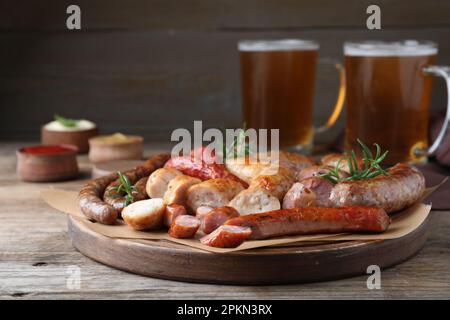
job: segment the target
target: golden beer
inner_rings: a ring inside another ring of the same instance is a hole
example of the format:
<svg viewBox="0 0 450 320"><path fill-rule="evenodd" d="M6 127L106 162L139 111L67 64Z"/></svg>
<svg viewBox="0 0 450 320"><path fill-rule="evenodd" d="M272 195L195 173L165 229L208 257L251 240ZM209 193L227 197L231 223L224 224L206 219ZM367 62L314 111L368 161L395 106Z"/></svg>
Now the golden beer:
<svg viewBox="0 0 450 320"><path fill-rule="evenodd" d="M263 129L280 129L280 147L294 147L307 150L311 147L313 137L312 116L316 66L319 45L315 41L295 40L277 40L273 41L240 41L239 46L241 65L241 85L244 119L248 128Z"/></svg>
<svg viewBox="0 0 450 320"><path fill-rule="evenodd" d="M432 76L424 74L424 68L435 63L438 48L433 43L412 41L390 43L375 42L345 43L344 48L346 73L347 77L347 112L345 138L345 150L358 150L357 137L367 144L379 143L383 150L390 150L386 161L391 164L406 161L425 161L427 155L416 152L427 148L428 142L428 130L429 112L432 84Z"/></svg>

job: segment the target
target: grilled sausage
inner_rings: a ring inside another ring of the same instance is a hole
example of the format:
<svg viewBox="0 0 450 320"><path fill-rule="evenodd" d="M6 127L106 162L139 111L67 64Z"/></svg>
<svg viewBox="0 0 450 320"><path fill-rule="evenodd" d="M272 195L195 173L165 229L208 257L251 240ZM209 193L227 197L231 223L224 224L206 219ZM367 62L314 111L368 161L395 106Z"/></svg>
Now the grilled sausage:
<svg viewBox="0 0 450 320"><path fill-rule="evenodd" d="M242 191L233 198L229 204L229 206L234 207L241 214L247 214L263 212L280 209L281 207L280 201L281 201L286 193L294 182L294 172L284 167L279 167L278 173L270 175L261 175L252 181L248 189Z"/></svg>
<svg viewBox="0 0 450 320"><path fill-rule="evenodd" d="M101 197L106 187L119 176L115 173L98 178L87 183L79 192L79 206L84 215L91 220L106 224L114 224L119 214L119 212L112 206L104 202Z"/></svg>
<svg viewBox="0 0 450 320"><path fill-rule="evenodd" d="M208 180L192 186L187 190L187 205L195 212L199 206L220 207L227 205L231 199L233 199L238 193L244 189L240 183L233 180L221 178Z"/></svg>
<svg viewBox="0 0 450 320"><path fill-rule="evenodd" d="M164 195L164 200L165 204L178 204L186 206L187 194L187 190L192 186L201 182L201 180L190 176L185 175L181 175L176 177L169 182L167 190Z"/></svg>
<svg viewBox="0 0 450 320"><path fill-rule="evenodd" d="M243 216L236 218L227 221L224 226L231 225L251 228L252 232L249 239L263 239L280 236L327 233L356 232L384 232L388 227L390 223L390 218L382 208L356 206L352 207L330 208L304 208L286 209L263 213Z"/></svg>
<svg viewBox="0 0 450 320"><path fill-rule="evenodd" d="M348 173L350 171L346 155L342 154L335 153L331 153L331 154L326 155L321 158L321 162L323 165L330 166L334 168L339 164L339 168L340 170ZM363 160L361 158L357 158L359 169L360 167L361 169L364 164Z"/></svg>
<svg viewBox="0 0 450 320"><path fill-rule="evenodd" d="M277 166L285 168L293 172L293 174L307 167L314 165L314 162L309 158L299 154L281 151L278 153L278 163L274 163L258 162L254 163L249 161L249 159L239 158L235 158L227 159L226 164L226 168L233 174L249 184L255 179L262 175L267 174L267 170L272 166ZM276 159L276 155L274 155L273 159Z"/></svg>
<svg viewBox="0 0 450 320"><path fill-rule="evenodd" d="M146 192L150 198L163 198L165 193L167 190L169 182L174 178L183 174L179 171L172 168L161 168L156 170L149 176L146 187Z"/></svg>
<svg viewBox="0 0 450 320"><path fill-rule="evenodd" d="M150 174L157 169L163 167L166 162L170 159L170 154L168 153L162 153L152 157L145 161L142 167L144 167L148 173L147 173L143 175L148 175Z"/></svg>
<svg viewBox="0 0 450 320"><path fill-rule="evenodd" d="M262 170L267 170L268 164L258 162L256 163L249 163L243 158L231 158L226 160L226 166L227 170L242 180L249 184L255 178L261 175Z"/></svg>
<svg viewBox="0 0 450 320"><path fill-rule="evenodd" d="M214 209L214 208L207 206L199 206L195 212L195 216L201 220L212 210Z"/></svg>
<svg viewBox="0 0 450 320"><path fill-rule="evenodd" d="M126 197L124 192L117 192L116 187L120 184L120 180L116 180L110 184L109 184L104 193L103 199L105 203L109 204L112 206L120 213L126 205ZM134 184L133 197L132 202L134 202L147 199L146 186L148 176L141 178L136 182L134 181L138 178L132 173L128 175L129 179L132 184Z"/></svg>
<svg viewBox="0 0 450 320"><path fill-rule="evenodd" d="M278 172L274 174L268 175L263 174L258 177L251 182L249 189L254 189L258 188L265 189L271 195L281 200L292 185L295 180L295 173L291 170L284 167L279 167Z"/></svg>
<svg viewBox="0 0 450 320"><path fill-rule="evenodd" d="M171 158L165 165L165 168L171 168L176 169L183 173L183 174L201 179L203 181L211 179L222 178L233 180L238 182L242 184L244 188L248 187L247 183L243 181L236 176L229 172L226 168L224 164L219 163L215 162L215 157L211 158L211 155L205 156L206 148L202 148L200 152L202 156L200 159L195 159L194 155L196 151L195 149L190 156L183 156Z"/></svg>
<svg viewBox="0 0 450 320"><path fill-rule="evenodd" d="M296 176L296 181L301 181L308 178L320 176L322 174L328 173L329 171L334 170L335 167L326 165L313 165L315 166L308 167L298 172ZM349 176L348 172L342 170L338 170L340 179L341 178L345 178Z"/></svg>
<svg viewBox="0 0 450 320"><path fill-rule="evenodd" d="M302 170L308 167L315 165L315 162L310 158L306 156L297 153L282 151L280 151L279 158L280 163L280 167L285 167L295 172L301 171Z"/></svg>
<svg viewBox="0 0 450 320"><path fill-rule="evenodd" d="M320 177L309 177L311 178L304 179L300 182L294 183L293 185L286 194L283 200L282 207L284 209L312 207L333 207L332 203L329 198L334 185L329 181Z"/></svg>
<svg viewBox="0 0 450 320"><path fill-rule="evenodd" d="M184 206L176 204L171 204L166 206L164 215L163 220L163 224L168 227L170 228L170 227L177 217L183 215L187 215L187 212Z"/></svg>
<svg viewBox="0 0 450 320"><path fill-rule="evenodd" d="M307 157L286 152L280 152L279 157L279 166L277 171L273 172L273 167L265 163L245 164L227 161L228 168L242 179L250 182L249 188L240 192L230 203L229 205L237 209L240 214L248 214L276 210L281 208L280 202L295 181L296 173L303 168L311 166L314 163Z"/></svg>
<svg viewBox="0 0 450 320"><path fill-rule="evenodd" d="M200 226L200 220L194 216L186 215L178 216L172 224L168 232L168 234L172 237L184 239L185 238L193 238Z"/></svg>
<svg viewBox="0 0 450 320"><path fill-rule="evenodd" d="M423 174L415 168L407 164L400 163L387 170L389 176L380 175L372 179L351 181L338 183L332 190L330 196L330 200L336 207L357 205L372 206L382 207L386 212L391 213L401 210L413 204L421 198L425 189L425 180Z"/></svg>
<svg viewBox="0 0 450 320"><path fill-rule="evenodd" d="M165 207L162 199L158 198L144 200L135 202L124 208L122 212L122 216L125 222L135 230L154 230L160 228L162 224Z"/></svg>
<svg viewBox="0 0 450 320"><path fill-rule="evenodd" d="M205 236L200 239L201 243L210 246L214 247L227 248L233 248L237 247L243 243L251 234L251 229L247 227L236 226L228 225L221 226L211 233Z"/></svg>
<svg viewBox="0 0 450 320"><path fill-rule="evenodd" d="M283 204L283 208L306 207L312 206L323 207L336 207L360 205L365 206L374 206L383 208L388 213L392 213L403 209L418 201L423 194L425 187L425 181L422 173L418 170L406 164L398 164L387 170L388 176L380 175L374 178L364 180L346 181L337 183L333 188L327 180L319 177L315 177L303 180L298 183L294 184L284 197Z"/></svg>
<svg viewBox="0 0 450 320"><path fill-rule="evenodd" d="M88 218L104 224L114 224L119 214L118 210L103 201L103 194L107 186L112 182L118 178L117 172L112 174L89 181L79 192L79 206L84 215ZM165 154L160 154L150 158L142 165L133 170L126 172L125 174L132 172L143 177L148 175L156 169L162 167L166 161L170 158L170 154L164 153Z"/></svg>
<svg viewBox="0 0 450 320"><path fill-rule="evenodd" d="M236 197L232 199L228 205L234 208L241 214L251 214L281 209L280 201L275 197L269 194L267 190L260 188L250 188L240 192Z"/></svg>
<svg viewBox="0 0 450 320"><path fill-rule="evenodd" d="M207 213L202 220L202 224L201 229L205 234L209 234L222 225L228 220L239 216L239 212L233 208L226 206L216 208Z"/></svg>

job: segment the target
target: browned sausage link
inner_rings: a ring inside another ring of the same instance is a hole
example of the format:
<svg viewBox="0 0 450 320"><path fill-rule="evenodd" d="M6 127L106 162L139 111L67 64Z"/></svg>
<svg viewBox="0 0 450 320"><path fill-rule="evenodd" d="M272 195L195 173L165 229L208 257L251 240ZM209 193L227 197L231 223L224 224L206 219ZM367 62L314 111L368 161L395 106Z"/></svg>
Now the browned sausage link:
<svg viewBox="0 0 450 320"><path fill-rule="evenodd" d="M149 171L148 175L157 169L163 167L165 163L169 160L171 156L170 153L162 153L152 157L145 161L145 162L142 167L146 167Z"/></svg>
<svg viewBox="0 0 450 320"><path fill-rule="evenodd" d="M374 207L353 206L355 207L327 208L299 208L278 210L264 213L241 216L227 221L224 225L231 225L251 228L252 232L250 239L262 239L280 236L308 234L333 233L350 232L382 232L386 230L390 223L390 218L383 209Z"/></svg>
<svg viewBox="0 0 450 320"><path fill-rule="evenodd" d="M117 173L112 173L112 174L89 181L79 192L79 205L81 210L86 217L90 219L101 223L108 224L113 224L116 220L118 216L118 212L115 208L110 205L105 203L101 198L101 195L109 183L117 179Z"/></svg>
<svg viewBox="0 0 450 320"><path fill-rule="evenodd" d="M136 193L133 196L133 202L146 199L147 198L146 189L146 184L148 177L152 170L150 166L144 166L144 165L128 171L123 174L127 176L131 184L134 185ZM123 192L118 193L115 189L120 183L120 179L116 179L116 180L109 184L106 188L104 192L103 199L104 202L113 206L120 213L126 205L126 198Z"/></svg>
<svg viewBox="0 0 450 320"><path fill-rule="evenodd" d="M332 153L327 155L326 155L321 158L321 162L323 165L330 166L334 168L339 164L339 169L344 172L349 173L350 170L347 156L343 154ZM357 160L359 168L362 168L364 164L364 161L359 157L358 156Z"/></svg>
<svg viewBox="0 0 450 320"><path fill-rule="evenodd" d="M126 205L126 195L122 192L117 192L116 187L120 184L119 180L115 180L115 181L108 185L104 193L103 199L105 203L112 205L115 209L121 212ZM132 202L143 200L148 198L146 191L146 185L148 176L140 178L136 183L135 181L137 177L130 179L130 183L134 184L133 197Z"/></svg>
<svg viewBox="0 0 450 320"><path fill-rule="evenodd" d="M373 206L381 207L389 213L395 212L403 209L417 202L423 195L425 188L425 180L423 174L417 169L407 164L400 163L388 169L389 176L380 175L372 179L343 182L337 184L332 190L330 196L330 200L335 207L356 205Z"/></svg>
<svg viewBox="0 0 450 320"><path fill-rule="evenodd" d="M184 215L188 215L187 214L186 208L182 205L176 204L168 204L170 205L166 205L166 206L163 218L163 224L168 227L170 228L172 224L178 216Z"/></svg>
<svg viewBox="0 0 450 320"><path fill-rule="evenodd" d="M331 182L323 178L316 176L304 179L300 182L294 183L283 199L282 208L285 209L309 207L333 207L333 205L329 198L334 186Z"/></svg>
<svg viewBox="0 0 450 320"><path fill-rule="evenodd" d="M201 238L200 241L202 244L207 245L212 247L229 248L233 248L237 247L245 241L250 236L252 232L250 228L246 227L237 226L229 225L223 225L218 228L211 233Z"/></svg>
<svg viewBox="0 0 450 320"><path fill-rule="evenodd" d="M262 175L253 180L250 185L249 189L257 188L261 188L267 190L269 194L282 200L284 196L289 189L295 181L295 175L294 171L288 169L283 167L279 167L277 174L267 175Z"/></svg>
<svg viewBox="0 0 450 320"><path fill-rule="evenodd" d="M90 219L105 224L114 224L119 214L118 210L103 201L103 194L107 186L112 182L118 178L117 172L112 174L89 181L81 190L79 194L79 206L84 215ZM170 158L170 154L164 153L155 156L149 159L142 165L131 171L136 171L136 174L140 174L143 176L148 175L153 171L163 166L166 161Z"/></svg>
<svg viewBox="0 0 450 320"><path fill-rule="evenodd" d="M183 239L189 238L193 238L200 226L200 220L194 216L188 215L179 215L173 222L168 232L171 237Z"/></svg>
<svg viewBox="0 0 450 320"><path fill-rule="evenodd" d="M317 165L309 167L308 167L296 173L296 181L300 181L313 177L317 177L323 174L330 172L330 171L335 169L336 168L332 166L322 165ZM349 175L349 173L341 170L338 170L339 177L342 178L347 178Z"/></svg>
<svg viewBox="0 0 450 320"><path fill-rule="evenodd" d="M239 213L236 209L232 207L225 206L223 207L219 207L212 210L207 214L205 216L202 220L202 229L205 234L208 234L212 232L222 225L228 220L232 218L239 217Z"/></svg>

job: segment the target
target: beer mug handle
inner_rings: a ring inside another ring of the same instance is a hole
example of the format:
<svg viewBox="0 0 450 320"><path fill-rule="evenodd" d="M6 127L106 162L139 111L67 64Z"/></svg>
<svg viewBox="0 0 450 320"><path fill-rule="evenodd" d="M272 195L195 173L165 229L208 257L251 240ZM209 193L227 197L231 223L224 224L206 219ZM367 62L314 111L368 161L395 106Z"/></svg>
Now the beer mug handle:
<svg viewBox="0 0 450 320"><path fill-rule="evenodd" d="M339 73L339 87L338 96L334 107L332 112L327 121L324 125L314 128L314 133L320 133L325 131L329 129L334 125L342 111L345 99L346 91L346 86L345 71L344 67L340 64L334 65Z"/></svg>
<svg viewBox="0 0 450 320"><path fill-rule="evenodd" d="M450 67L444 66L428 66L423 69L423 73L444 78L446 83L447 95L447 105L445 118L440 131L437 137L428 149L418 149L414 150L414 153L419 156L424 156L432 155L437 149L443 140L446 134L449 125L450 117Z"/></svg>

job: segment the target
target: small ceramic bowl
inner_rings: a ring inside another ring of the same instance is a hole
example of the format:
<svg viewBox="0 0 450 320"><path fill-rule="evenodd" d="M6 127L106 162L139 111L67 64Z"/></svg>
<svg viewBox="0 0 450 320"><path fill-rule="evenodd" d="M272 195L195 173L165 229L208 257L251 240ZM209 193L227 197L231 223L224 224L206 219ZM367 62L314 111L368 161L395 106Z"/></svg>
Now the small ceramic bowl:
<svg viewBox="0 0 450 320"><path fill-rule="evenodd" d="M35 182L50 182L66 180L76 177L79 173L78 165L76 156L78 151L77 147L73 145L60 144L58 145L38 145L21 148L17 152L17 173L20 179L24 181Z"/></svg>
<svg viewBox="0 0 450 320"><path fill-rule="evenodd" d="M75 145L77 147L80 154L86 154L89 150L89 139L98 135L98 130L96 126L90 129L71 131L57 131L49 129L47 126L43 126L41 130L41 140L42 144L46 145L65 144Z"/></svg>
<svg viewBox="0 0 450 320"><path fill-rule="evenodd" d="M98 163L115 160L141 160L143 157L143 136L125 135L118 133L115 134L106 136L98 136L90 139L89 142L90 147L89 154L89 160L94 163Z"/></svg>

